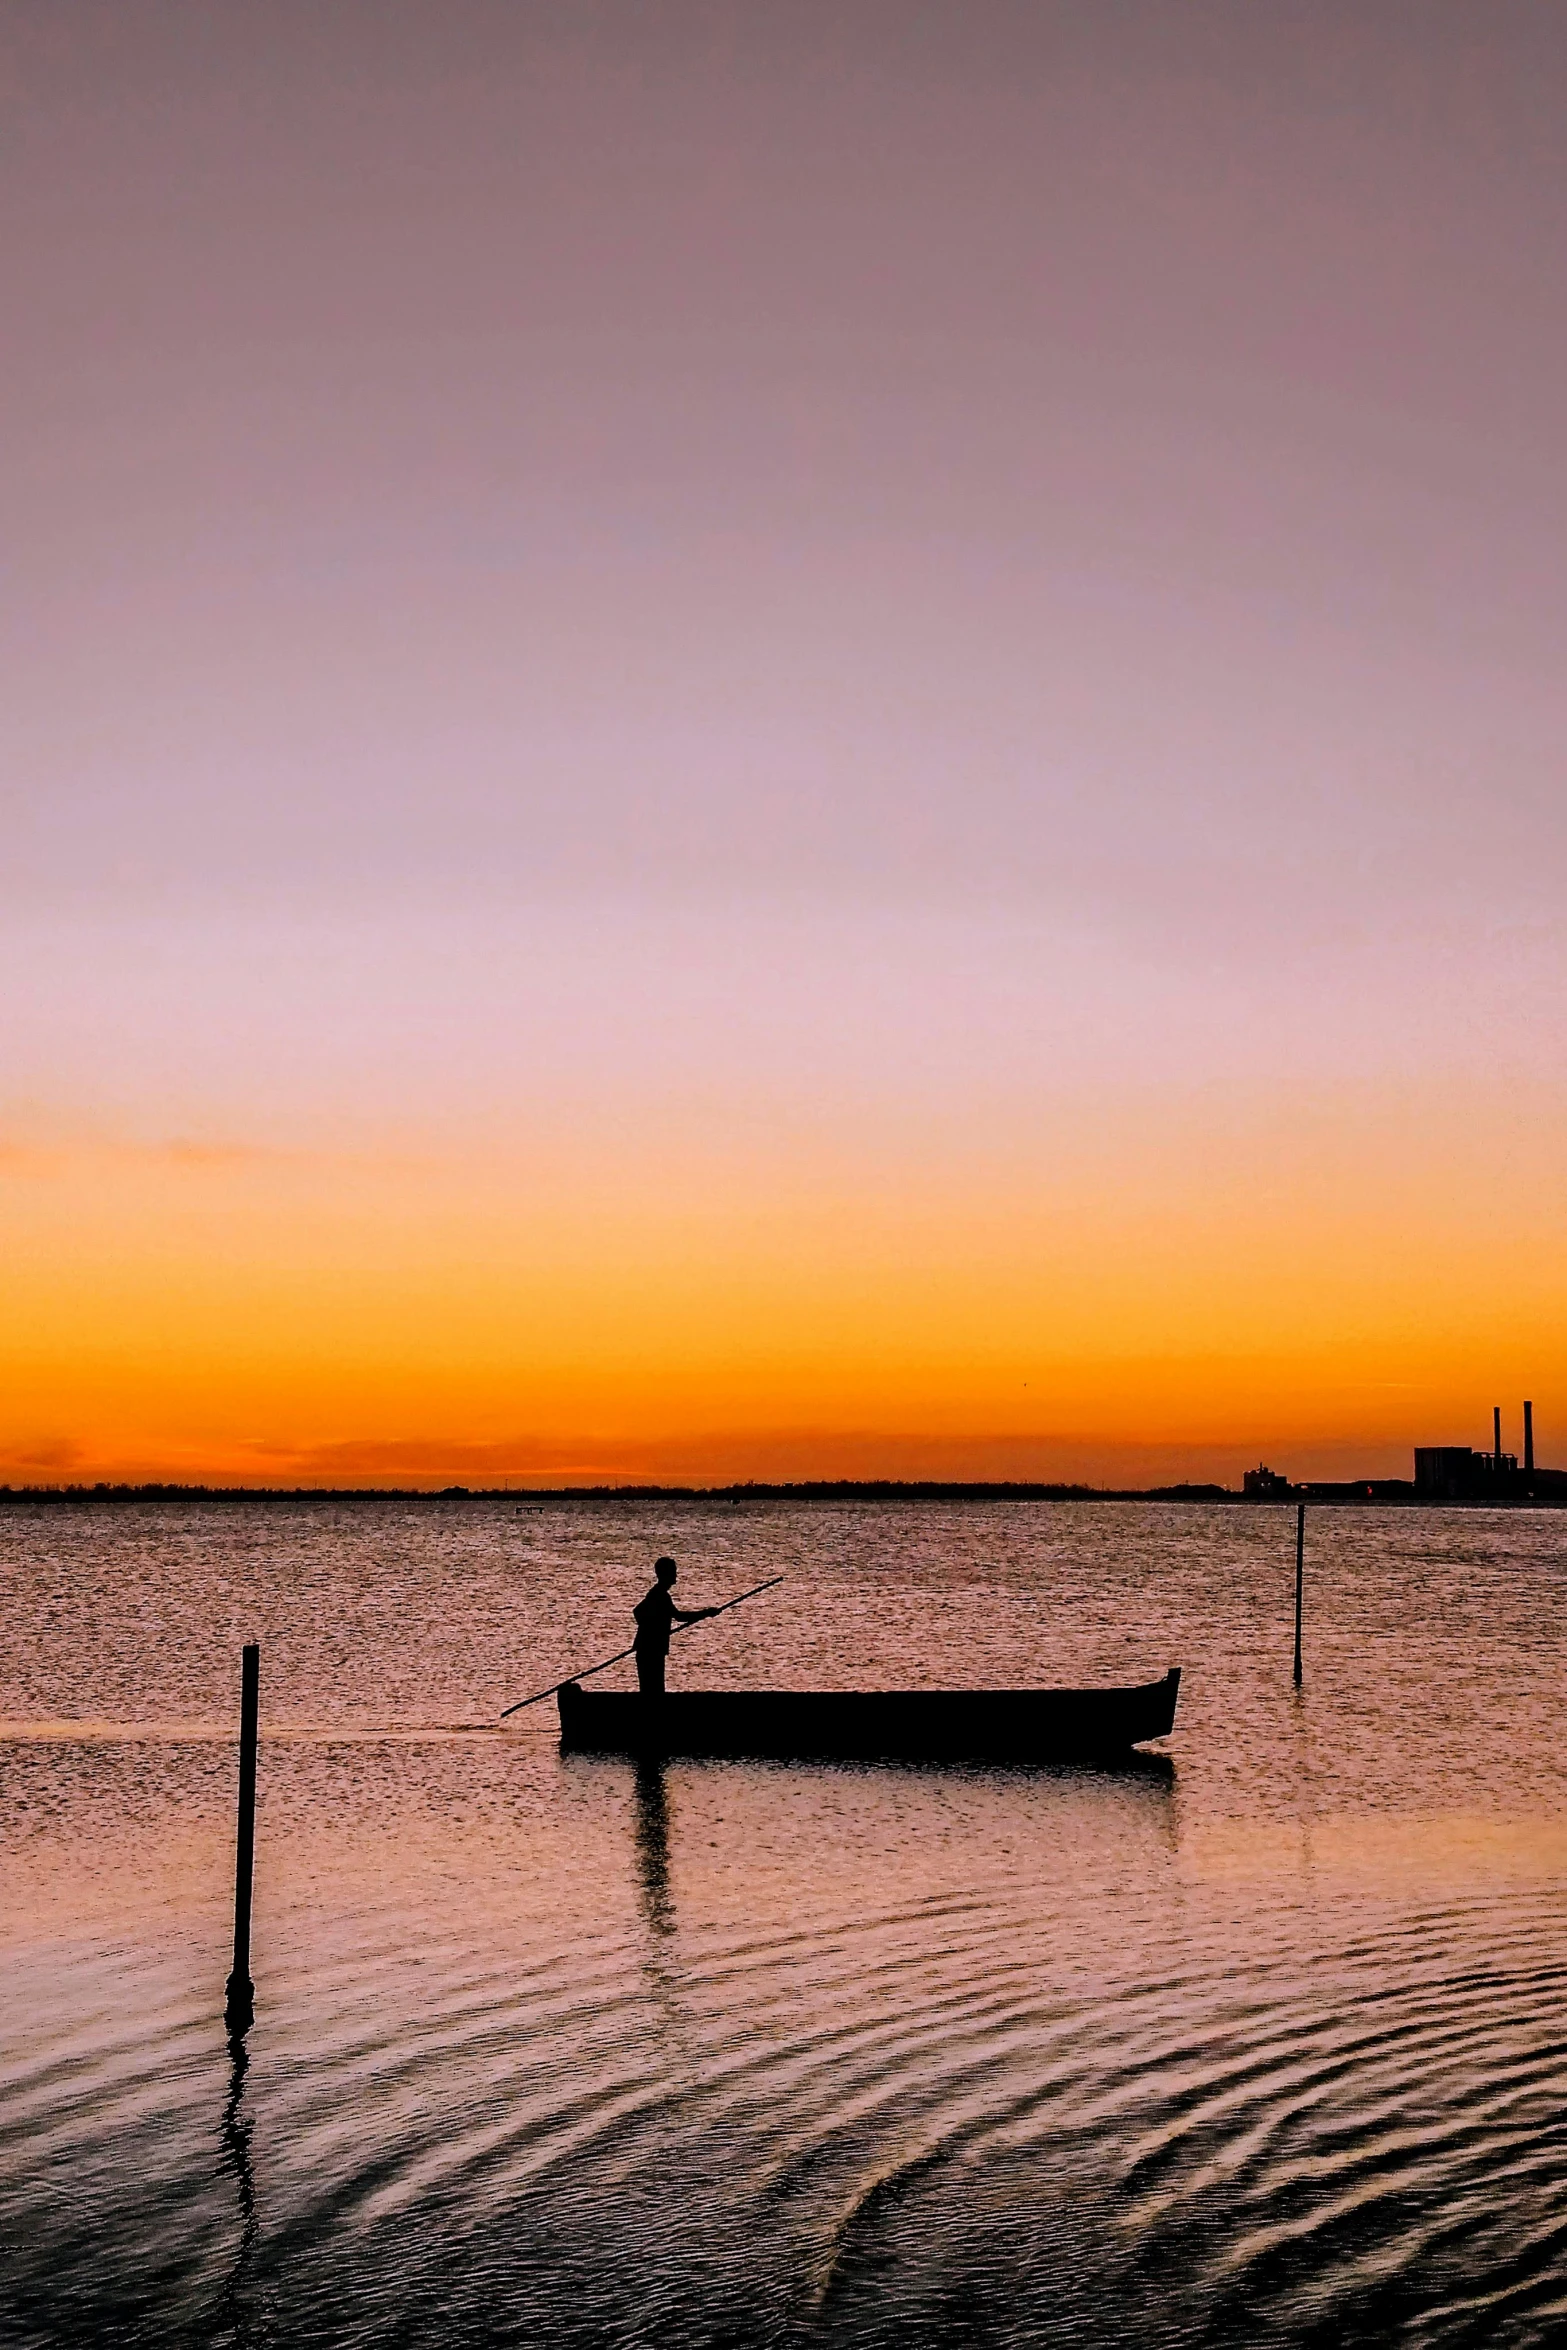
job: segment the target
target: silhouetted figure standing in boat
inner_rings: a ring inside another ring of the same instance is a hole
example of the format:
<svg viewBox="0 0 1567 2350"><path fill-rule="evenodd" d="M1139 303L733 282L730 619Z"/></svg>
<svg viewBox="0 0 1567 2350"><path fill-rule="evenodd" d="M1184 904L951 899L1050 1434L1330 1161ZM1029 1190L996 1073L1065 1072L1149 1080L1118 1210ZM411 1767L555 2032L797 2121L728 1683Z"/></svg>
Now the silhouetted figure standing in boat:
<svg viewBox="0 0 1567 2350"><path fill-rule="evenodd" d="M634 1646L641 1694L661 1696L665 1693L665 1665L674 1621L688 1623L716 1615L716 1609L681 1610L671 1596L678 1571L674 1558L662 1557L655 1562L656 1581L633 1612L637 1630Z"/></svg>

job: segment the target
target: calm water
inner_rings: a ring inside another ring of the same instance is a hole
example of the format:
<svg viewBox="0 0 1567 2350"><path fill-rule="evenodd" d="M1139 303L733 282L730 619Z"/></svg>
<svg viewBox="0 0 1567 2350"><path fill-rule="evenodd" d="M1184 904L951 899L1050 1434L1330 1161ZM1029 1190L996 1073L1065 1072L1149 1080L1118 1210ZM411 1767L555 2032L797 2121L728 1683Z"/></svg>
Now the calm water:
<svg viewBox="0 0 1567 2350"><path fill-rule="evenodd" d="M0 1512L0 2337L6 2344L833 2345L1556 2342L1567 2324L1567 1741L1561 1736L1567 1519L1546 1514L1319 1512L1310 1528L1306 1691L1290 1689L1293 1513L1081 1506L809 1508L385 1505ZM1118 1773L563 1761L546 1707L502 1735L481 1727L515 1696L621 1644L653 1555L669 1547L693 1605L784 1570L786 1589L675 1643L672 1684L976 1685L1187 1674L1171 1757ZM254 2029L237 2065L223 2037L239 1649L264 1644Z"/></svg>

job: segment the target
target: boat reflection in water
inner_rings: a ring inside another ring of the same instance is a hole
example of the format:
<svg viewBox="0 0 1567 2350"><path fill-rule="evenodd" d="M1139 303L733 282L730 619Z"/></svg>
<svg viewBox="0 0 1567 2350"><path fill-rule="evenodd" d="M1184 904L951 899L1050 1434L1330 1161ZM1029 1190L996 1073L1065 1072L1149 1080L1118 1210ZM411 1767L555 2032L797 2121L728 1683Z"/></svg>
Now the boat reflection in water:
<svg viewBox="0 0 1567 2350"><path fill-rule="evenodd" d="M662 1939L672 1934L675 1922L670 1887L669 1810L666 1774L660 1757L645 1756L637 1763L634 1794L634 1834L639 1883L647 1922L654 1935Z"/></svg>

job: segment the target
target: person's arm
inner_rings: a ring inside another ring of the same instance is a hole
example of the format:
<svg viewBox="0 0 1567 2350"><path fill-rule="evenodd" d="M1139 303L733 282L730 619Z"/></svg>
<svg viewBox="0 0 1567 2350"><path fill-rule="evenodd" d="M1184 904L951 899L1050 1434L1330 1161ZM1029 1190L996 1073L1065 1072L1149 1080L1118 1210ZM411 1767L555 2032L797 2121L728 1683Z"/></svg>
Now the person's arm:
<svg viewBox="0 0 1567 2350"><path fill-rule="evenodd" d="M671 1611L683 1624L708 1619L718 1612L714 1607L687 1611L676 1607Z"/></svg>

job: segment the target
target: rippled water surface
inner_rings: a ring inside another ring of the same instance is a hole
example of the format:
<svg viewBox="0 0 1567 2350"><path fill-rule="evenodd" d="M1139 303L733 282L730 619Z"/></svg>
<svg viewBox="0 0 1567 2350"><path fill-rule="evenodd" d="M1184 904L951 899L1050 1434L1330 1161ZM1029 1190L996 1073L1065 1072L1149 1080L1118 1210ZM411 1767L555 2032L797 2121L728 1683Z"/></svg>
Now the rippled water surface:
<svg viewBox="0 0 1567 2350"><path fill-rule="evenodd" d="M1291 1689L1293 1512L1086 1505L808 1507L387 1501L369 1505L16 1509L0 1513L0 2338L8 2344L964 2345L1558 2342L1567 2326L1567 1751L1561 1731L1567 1519L1545 1513L1320 1511L1310 1525L1306 1688ZM673 1549L692 1605L783 1571L784 1589L675 1644L672 1685L983 1686L1187 1675L1170 1751L1118 1772L629 1762L558 1755L551 1707L488 1728L510 1699L622 1644L652 1556ZM237 2055L225 2040L239 1645L263 1643L253 2030Z"/></svg>

